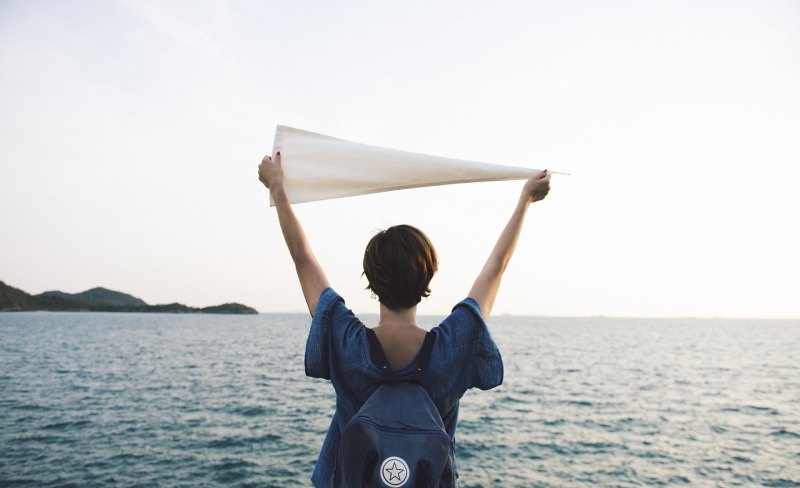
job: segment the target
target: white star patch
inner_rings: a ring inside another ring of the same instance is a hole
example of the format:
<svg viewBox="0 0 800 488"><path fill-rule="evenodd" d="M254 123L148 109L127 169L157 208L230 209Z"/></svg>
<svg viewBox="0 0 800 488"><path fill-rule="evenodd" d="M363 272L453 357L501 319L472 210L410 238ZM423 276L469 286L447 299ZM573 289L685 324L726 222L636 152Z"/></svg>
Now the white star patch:
<svg viewBox="0 0 800 488"><path fill-rule="evenodd" d="M385 459L382 463L380 469L380 473L381 479L385 485L394 488L403 486L409 478L409 469L407 463L401 458L394 456L392 456Z"/></svg>

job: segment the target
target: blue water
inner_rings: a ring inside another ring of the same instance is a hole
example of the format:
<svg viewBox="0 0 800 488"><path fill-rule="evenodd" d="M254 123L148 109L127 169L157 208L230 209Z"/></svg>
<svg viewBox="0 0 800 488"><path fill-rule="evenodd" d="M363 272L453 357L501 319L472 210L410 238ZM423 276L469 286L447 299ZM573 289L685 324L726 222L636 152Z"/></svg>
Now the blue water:
<svg viewBox="0 0 800 488"><path fill-rule="evenodd" d="M309 319L303 315L238 316L80 313L0 313L0 486L309 486L308 480L334 408L333 392L327 383L304 377L302 352ZM462 487L603 486L800 486L800 321L511 318L499 317L489 324L506 362L505 385L489 392L469 391L463 399L458 434ZM435 318L421 317L422 324L435 325Z"/></svg>

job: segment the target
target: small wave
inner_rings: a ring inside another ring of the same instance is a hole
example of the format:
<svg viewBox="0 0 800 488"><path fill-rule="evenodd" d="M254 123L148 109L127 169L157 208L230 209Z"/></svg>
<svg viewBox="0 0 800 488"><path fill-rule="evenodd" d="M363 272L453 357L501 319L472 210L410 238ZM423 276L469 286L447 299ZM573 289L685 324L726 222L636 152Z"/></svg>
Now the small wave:
<svg viewBox="0 0 800 488"><path fill-rule="evenodd" d="M233 409L231 413L242 416L249 417L264 416L274 414L276 410L258 406L252 406L248 407L238 407Z"/></svg>
<svg viewBox="0 0 800 488"><path fill-rule="evenodd" d="M49 406L42 405L28 404L12 404L9 408L14 410L37 411L46 411L53 410L53 408Z"/></svg>
<svg viewBox="0 0 800 488"><path fill-rule="evenodd" d="M299 473L302 473L302 471L286 468L288 467L270 467L270 474L275 476L277 478L287 478L291 479L293 477L297 477Z"/></svg>
<svg viewBox="0 0 800 488"><path fill-rule="evenodd" d="M91 422L87 420L80 420L78 421L73 421L59 422L46 425L42 427L42 430L65 430L71 428L83 427L87 425L91 424Z"/></svg>
<svg viewBox="0 0 800 488"><path fill-rule="evenodd" d="M756 405L749 405L744 407L744 411L748 411L754 413L765 413L771 415L780 415L780 412L771 407L760 406Z"/></svg>
<svg viewBox="0 0 800 488"><path fill-rule="evenodd" d="M770 435L772 436L781 437L785 437L797 439L800 439L800 434L784 429L779 430L771 433Z"/></svg>
<svg viewBox="0 0 800 488"><path fill-rule="evenodd" d="M223 460L220 462L213 465L212 469L216 471L222 471L235 470L245 468L256 467L256 464L242 459L237 459L229 458Z"/></svg>
<svg viewBox="0 0 800 488"><path fill-rule="evenodd" d="M265 435L257 437L251 438L253 443L272 442L280 441L283 438L279 435L273 434L265 434Z"/></svg>
<svg viewBox="0 0 800 488"><path fill-rule="evenodd" d="M2 487L20 487L37 486L39 481L33 479L11 479L7 480L2 480Z"/></svg>
<svg viewBox="0 0 800 488"><path fill-rule="evenodd" d="M614 431L619 429L618 426L590 419L588 419L578 423L578 425L588 428L597 428L602 429L608 431Z"/></svg>
<svg viewBox="0 0 800 488"><path fill-rule="evenodd" d="M589 401L579 400L569 400L564 402L562 402L568 405L572 405L582 407L591 407L595 404Z"/></svg>
<svg viewBox="0 0 800 488"><path fill-rule="evenodd" d="M224 449L236 447L242 447L248 444L243 438L235 437L227 437L220 439L215 439L207 443L206 447L214 449Z"/></svg>
<svg viewBox="0 0 800 488"><path fill-rule="evenodd" d="M617 444L602 442L579 441L575 444L583 450L589 450L599 452L605 452L609 450L615 449L619 449L621 446Z"/></svg>
<svg viewBox="0 0 800 488"><path fill-rule="evenodd" d="M210 468L214 473L214 479L219 482L225 483L229 483L242 480L250 476L252 474L247 470L257 466L256 464L240 459L226 459L221 462L215 464Z"/></svg>
<svg viewBox="0 0 800 488"><path fill-rule="evenodd" d="M476 456L480 456L490 449L484 443L478 442L462 442L457 444L457 454L458 458L463 460L470 459Z"/></svg>
<svg viewBox="0 0 800 488"><path fill-rule="evenodd" d="M669 478L668 483L671 484L690 484L691 480L687 477L678 475L679 476L673 476Z"/></svg>
<svg viewBox="0 0 800 488"><path fill-rule="evenodd" d="M271 434L265 434L265 435L253 437L227 437L219 439L214 439L206 444L207 448L222 449L236 447L244 447L249 445L267 443L273 443L281 440L283 438L279 435Z"/></svg>
<svg viewBox="0 0 800 488"><path fill-rule="evenodd" d="M522 445L521 447L524 452L536 455L537 452L553 453L559 455L568 455L573 454L563 447L557 444L551 443L527 442ZM545 456L549 458L549 455Z"/></svg>
<svg viewBox="0 0 800 488"><path fill-rule="evenodd" d="M668 454L659 452L651 451L643 451L645 452L635 453L636 456L640 458L647 459L674 460L674 458ZM648 445L652 445L652 443L646 442L642 444Z"/></svg>
<svg viewBox="0 0 800 488"><path fill-rule="evenodd" d="M800 481L796 481L787 479L780 478L778 479L768 479L763 481L763 485L767 487L800 487Z"/></svg>
<svg viewBox="0 0 800 488"><path fill-rule="evenodd" d="M226 471L217 473L214 477L215 481L225 484L243 480L251 475L247 472L234 470L235 471Z"/></svg>
<svg viewBox="0 0 800 488"><path fill-rule="evenodd" d="M60 436L52 435L27 435L25 436L13 437L4 441L13 444L32 444L36 443L41 444L57 444L63 441ZM65 439L67 443L72 442L68 439Z"/></svg>
<svg viewBox="0 0 800 488"><path fill-rule="evenodd" d="M530 400L522 398L518 398L517 396L513 395L506 395L500 399L500 403L507 403L526 404L530 403Z"/></svg>
<svg viewBox="0 0 800 488"><path fill-rule="evenodd" d="M112 456L108 459L115 461L128 461L137 460L147 457L143 454L137 453L136 454L132 453L120 453Z"/></svg>

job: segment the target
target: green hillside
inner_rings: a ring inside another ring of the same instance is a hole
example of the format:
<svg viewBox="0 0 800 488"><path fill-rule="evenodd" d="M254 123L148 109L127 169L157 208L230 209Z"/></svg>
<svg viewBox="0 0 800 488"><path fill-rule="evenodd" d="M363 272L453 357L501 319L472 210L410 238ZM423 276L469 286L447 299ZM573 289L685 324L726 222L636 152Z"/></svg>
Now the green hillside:
<svg viewBox="0 0 800 488"><path fill-rule="evenodd" d="M32 296L32 298L38 306L40 310L63 311L85 311L94 310L93 304L75 298L74 295L58 291L48 291L41 294Z"/></svg>
<svg viewBox="0 0 800 488"><path fill-rule="evenodd" d="M79 300L88 302L100 307L144 307L148 304L142 300L131 295L115 291L100 287L96 287L86 291L72 295L74 297Z"/></svg>
<svg viewBox="0 0 800 488"><path fill-rule="evenodd" d="M258 312L254 309L238 303L226 303L221 305L206 307L200 309L201 313L220 314L257 314Z"/></svg>
<svg viewBox="0 0 800 488"><path fill-rule="evenodd" d="M15 311L38 310L38 307L34 299L28 293L8 285L1 281L0 282L0 311Z"/></svg>
<svg viewBox="0 0 800 488"><path fill-rule="evenodd" d="M229 314L258 314L256 310L238 303L229 303L203 308L191 307L178 303L150 305L138 298L128 294L100 287L93 288L79 293L72 294L59 291L49 291L33 296L22 290L9 286L0 280L0 311L90 311L123 312L172 313L206 313Z"/></svg>

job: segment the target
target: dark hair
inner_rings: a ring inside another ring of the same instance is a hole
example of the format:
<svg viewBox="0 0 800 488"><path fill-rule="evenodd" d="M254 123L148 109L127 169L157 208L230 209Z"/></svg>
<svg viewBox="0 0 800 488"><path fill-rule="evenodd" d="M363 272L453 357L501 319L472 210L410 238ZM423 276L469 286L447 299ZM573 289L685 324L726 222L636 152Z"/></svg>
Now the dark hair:
<svg viewBox="0 0 800 488"><path fill-rule="evenodd" d="M432 244L424 233L410 225L397 225L376 234L367 244L363 261L363 273L368 281L367 289L371 290L378 297L380 302L390 309L394 310L413 307L419 303L422 297L428 297L430 293L429 284L438 267L436 252Z"/></svg>

